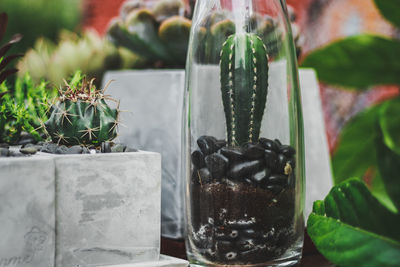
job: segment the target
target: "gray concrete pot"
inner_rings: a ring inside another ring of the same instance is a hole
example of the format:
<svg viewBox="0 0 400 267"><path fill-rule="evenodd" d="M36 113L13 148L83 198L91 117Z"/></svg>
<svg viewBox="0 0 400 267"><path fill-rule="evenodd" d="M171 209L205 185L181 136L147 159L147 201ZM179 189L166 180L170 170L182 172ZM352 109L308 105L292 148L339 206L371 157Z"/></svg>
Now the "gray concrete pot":
<svg viewBox="0 0 400 267"><path fill-rule="evenodd" d="M121 109L128 111L122 114L121 119L127 127L120 127L120 141L134 147L142 149L160 152L163 156L162 175L162 235L171 238L183 238L184 198L183 187L184 179L182 170L181 147L182 132L181 125L183 118L183 103L185 88L185 70L150 70L146 71L115 71L107 72L103 81L103 86L110 80L115 80L108 89L108 93L121 100ZM314 71L310 69L300 69L300 85L302 89L302 96L305 132L306 162L306 203L305 212L307 216L311 212L313 201L324 198L332 186L332 178L328 148L320 99L318 82ZM192 79L197 79L199 83L219 84L219 71L218 66L200 66L198 70L192 72ZM285 74L286 66L278 65L271 66L270 73L275 77L274 81L279 79L286 80ZM272 109L263 123L267 127L271 119L288 120L281 117L283 113L271 114L276 111ZM286 96L277 94L286 90L270 90L268 98L270 102ZM223 124L210 125L208 134L212 135L215 130ZM209 119L203 118L197 123L214 121L218 122L215 118ZM213 94L220 98L219 92L210 91L206 94ZM285 83L274 84L271 80L270 89ZM213 114L224 114L220 110ZM209 85L209 89L217 87ZM278 131L275 135L282 136ZM194 98L200 99L201 95ZM217 107L207 107L212 109Z"/></svg>
<svg viewBox="0 0 400 267"><path fill-rule="evenodd" d="M54 266L55 244L55 165L53 160L48 157L37 156L30 158L0 158L0 267L10 266L27 267L38 266L47 267Z"/></svg>
<svg viewBox="0 0 400 267"><path fill-rule="evenodd" d="M56 266L60 267L79 266L83 267L138 262L149 260L157 260L160 252L160 216L161 194L161 159L159 154L147 152L132 153L60 156L54 156L56 174Z"/></svg>
<svg viewBox="0 0 400 267"><path fill-rule="evenodd" d="M43 154L21 158L0 158L0 226L0 233L3 239L0 245L0 266L18 266L63 267L78 266L82 267L132 263L145 261L158 260L160 247L161 162L159 153L144 152L88 155L57 155Z"/></svg>

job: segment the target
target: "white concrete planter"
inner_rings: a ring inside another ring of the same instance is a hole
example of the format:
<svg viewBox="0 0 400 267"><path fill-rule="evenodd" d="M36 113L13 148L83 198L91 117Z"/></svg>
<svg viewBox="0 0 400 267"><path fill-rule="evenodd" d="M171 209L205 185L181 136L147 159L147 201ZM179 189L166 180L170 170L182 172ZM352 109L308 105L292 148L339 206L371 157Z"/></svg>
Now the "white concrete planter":
<svg viewBox="0 0 400 267"><path fill-rule="evenodd" d="M158 259L160 250L160 216L161 194L161 168L160 155L156 153L144 152L131 153L59 156L54 157L56 169L56 266L60 267L79 266L92 266L138 262Z"/></svg>
<svg viewBox="0 0 400 267"><path fill-rule="evenodd" d="M160 154L147 152L86 155L68 155L62 156L46 154L36 155L29 158L1 158L0 163L0 233L3 240L0 244L0 266L81 267L132 263L145 261L158 260L160 247L161 162Z"/></svg>
<svg viewBox="0 0 400 267"><path fill-rule="evenodd" d="M55 244L55 178L54 180L55 168L54 162L51 158L36 156L38 157L20 159L14 158L0 158L0 267L10 266L27 267L37 266L46 267L54 266Z"/></svg>
<svg viewBox="0 0 400 267"><path fill-rule="evenodd" d="M163 157L162 176L162 235L171 238L183 238L184 201L183 186L184 180L181 163L181 129L184 93L185 89L185 70L149 70L147 71L115 71L107 72L103 80L103 84L110 80L115 80L108 89L108 93L121 100L121 109L129 112L122 113L122 120L127 127L121 127L119 137L121 141L131 146L146 150L156 151L161 153ZM305 212L307 216L311 212L313 201L324 198L332 186L332 178L328 148L321 105L318 82L314 71L310 69L300 69L300 85L302 89L306 152L306 203ZM219 83L219 68L215 67L202 67L193 74L195 79L208 84ZM282 75L281 80L287 79L282 70L283 65L270 66L275 75ZM270 90L268 100L274 102L274 98L285 97L276 94L276 92L284 92L284 90ZM263 125L268 125L269 119L278 117L271 114ZM212 125L209 134L218 126L220 125ZM214 118L210 120L204 119L201 121L219 121ZM271 83L270 88L280 86ZM219 92L208 92L215 93L217 98ZM223 114L223 112L215 112L215 114ZM216 86L209 86L210 89ZM278 68L282 69L274 72Z"/></svg>

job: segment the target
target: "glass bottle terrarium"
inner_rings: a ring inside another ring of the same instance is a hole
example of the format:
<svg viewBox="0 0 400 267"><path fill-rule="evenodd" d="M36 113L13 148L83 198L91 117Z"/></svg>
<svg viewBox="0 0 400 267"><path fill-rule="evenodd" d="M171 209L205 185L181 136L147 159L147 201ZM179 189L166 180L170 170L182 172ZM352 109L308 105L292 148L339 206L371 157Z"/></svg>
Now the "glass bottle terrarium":
<svg viewBox="0 0 400 267"><path fill-rule="evenodd" d="M304 225L303 212L304 193L303 188L304 179L303 128L295 51L285 0L198 0L195 8L189 48L186 75L187 82L185 128L185 149L187 184L186 192L187 206L187 254L192 266L290 266L298 263L301 257Z"/></svg>

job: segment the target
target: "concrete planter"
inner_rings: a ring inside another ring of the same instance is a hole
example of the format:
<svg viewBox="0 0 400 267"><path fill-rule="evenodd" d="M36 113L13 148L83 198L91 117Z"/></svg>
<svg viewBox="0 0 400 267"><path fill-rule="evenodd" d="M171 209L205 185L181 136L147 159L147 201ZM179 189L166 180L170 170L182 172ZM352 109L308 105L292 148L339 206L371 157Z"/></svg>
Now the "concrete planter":
<svg viewBox="0 0 400 267"><path fill-rule="evenodd" d="M56 249L56 266L64 267L75 266L94 266L138 262L158 259L160 242L161 166L159 154L146 152L136 153L104 154L81 156L81 155L54 157L56 169Z"/></svg>
<svg viewBox="0 0 400 267"><path fill-rule="evenodd" d="M160 152L163 156L162 175L162 235L171 238L183 238L184 199L183 186L184 180L181 163L181 142L182 136L181 129L184 93L185 89L185 70L151 70L149 71L114 71L106 73L103 84L110 80L115 80L108 89L108 93L121 100L121 109L129 112L122 114L122 120L127 127L121 127L119 139L128 145L142 149ZM300 83L302 90L302 97L305 129L306 155L306 203L305 212L307 216L311 212L313 201L324 198L332 185L332 178L328 148L323 118L317 78L313 70L300 69ZM207 67L200 66L198 71L193 72L193 78L208 84L219 83L219 70L217 66ZM283 65L271 66L271 70L276 75L283 75L279 78L285 80ZM270 90L268 101L287 96L277 95L276 92L281 92L285 90ZM278 117L271 114L263 125L270 125L269 120ZM219 125L211 125L209 133L210 135ZM202 119L202 121L217 121L214 117L212 120ZM270 84L270 89L280 85ZM219 97L218 92L209 92ZM223 114L223 112L215 112L215 114ZM280 132L275 134L281 136ZM213 85L208 88L215 88Z"/></svg>
<svg viewBox="0 0 400 267"><path fill-rule="evenodd" d="M55 244L55 176L55 166L54 162L50 157L38 157L18 159L16 158L0 158L0 235L1 239L0 246L0 267L16 266L21 267L41 266L46 267L54 266Z"/></svg>
<svg viewBox="0 0 400 267"><path fill-rule="evenodd" d="M28 158L8 158L0 159L0 201L5 204L0 206L0 233L5 242L0 242L0 266L39 266L44 267L97 266L115 264L124 264L144 261L159 260L160 236L161 170L161 159L158 153L138 152L133 153L59 156L47 154L38 155Z"/></svg>

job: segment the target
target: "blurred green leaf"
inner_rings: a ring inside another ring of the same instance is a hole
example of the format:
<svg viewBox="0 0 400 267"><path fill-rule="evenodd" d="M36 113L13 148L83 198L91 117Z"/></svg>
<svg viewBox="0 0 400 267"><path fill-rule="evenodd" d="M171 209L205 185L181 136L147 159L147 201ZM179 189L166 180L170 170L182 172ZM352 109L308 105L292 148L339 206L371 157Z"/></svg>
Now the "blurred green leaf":
<svg viewBox="0 0 400 267"><path fill-rule="evenodd" d="M396 211L396 207L392 202L389 197L378 170L377 163L376 139L379 138L379 117L382 104L371 107L355 116L352 120L350 120L342 130L339 138L339 142L335 152L332 157L332 168L334 175L334 182L336 185L346 180L350 177L364 177L368 170L370 172L372 183L370 189L373 195L381 201L386 207L392 211Z"/></svg>
<svg viewBox="0 0 400 267"><path fill-rule="evenodd" d="M13 35L20 32L23 36L23 38L19 44L12 49L12 53L20 52L24 52L30 47L32 47L36 39L43 36L55 41L57 39L59 31L63 29L75 30L79 22L81 14L81 0L0 0L0 11L8 13L9 20L8 27L5 38L7 41Z"/></svg>
<svg viewBox="0 0 400 267"><path fill-rule="evenodd" d="M400 1L398 0L375 0L375 4L378 8L383 16L390 22L395 26L400 28Z"/></svg>
<svg viewBox="0 0 400 267"><path fill-rule="evenodd" d="M351 177L363 177L368 168L375 165L376 161L376 156L375 141L378 132L377 130L379 111L382 105L378 105L370 108L357 115L350 121L346 125L342 130L339 139L339 144L332 158L332 165L334 176L334 181L336 185Z"/></svg>
<svg viewBox="0 0 400 267"><path fill-rule="evenodd" d="M381 175L387 192L396 207L400 212L400 155L390 149L382 142L382 138L378 138L376 143L377 149L377 158L379 170Z"/></svg>
<svg viewBox="0 0 400 267"><path fill-rule="evenodd" d="M400 98L396 98L386 101L384 103L380 112L380 116L379 120L380 126L382 130L383 135L383 139L386 146L400 155Z"/></svg>
<svg viewBox="0 0 400 267"><path fill-rule="evenodd" d="M327 46L312 52L303 62L302 67L306 67L315 68L320 79L327 83L361 90L373 85L392 84L400 84L400 42L396 40L366 34L351 37L335 42Z"/></svg>
<svg viewBox="0 0 400 267"><path fill-rule="evenodd" d="M400 215L392 213L379 203L370 193L363 183L357 180L352 179L334 187L327 196L324 201L318 201L314 203L313 213L309 216L307 228L308 233L319 251L328 259L335 264L342 266L400 266L400 230Z"/></svg>

